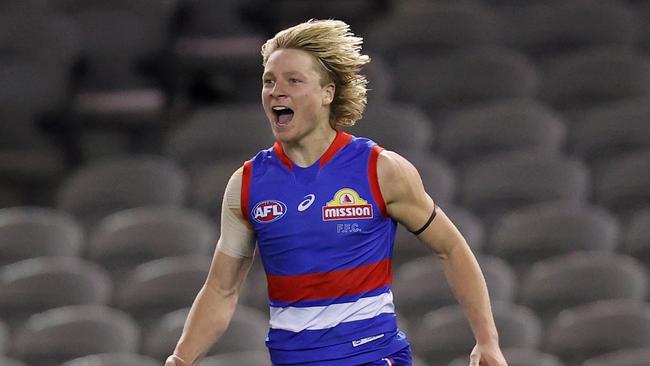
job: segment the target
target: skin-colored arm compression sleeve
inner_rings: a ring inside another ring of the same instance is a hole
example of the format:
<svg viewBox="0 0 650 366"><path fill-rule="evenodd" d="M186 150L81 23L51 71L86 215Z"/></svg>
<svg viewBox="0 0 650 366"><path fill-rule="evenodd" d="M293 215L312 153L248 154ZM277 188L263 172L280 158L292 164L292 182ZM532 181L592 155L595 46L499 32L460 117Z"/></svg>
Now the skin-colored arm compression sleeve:
<svg viewBox="0 0 650 366"><path fill-rule="evenodd" d="M254 232L242 216L241 211L241 202L242 170L240 167L231 177L227 184L223 198L221 220L221 234L217 244L217 249L222 252L233 257L250 257L254 255L256 242Z"/></svg>

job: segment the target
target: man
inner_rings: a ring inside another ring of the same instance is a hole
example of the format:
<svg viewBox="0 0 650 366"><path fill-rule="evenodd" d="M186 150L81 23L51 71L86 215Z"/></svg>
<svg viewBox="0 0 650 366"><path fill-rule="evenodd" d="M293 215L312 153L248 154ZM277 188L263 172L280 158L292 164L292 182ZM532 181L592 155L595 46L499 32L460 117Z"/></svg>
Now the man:
<svg viewBox="0 0 650 366"><path fill-rule="evenodd" d="M233 174L226 188L222 213L222 231L208 277L194 302L180 339L166 366L194 366L225 331L236 307L240 288L250 267L257 244L267 276L271 319L267 342L273 365L411 365L410 347L405 335L397 328L391 289L391 260L396 226L398 222L413 232L441 258L448 280L466 314L476 339L469 365L506 366L500 349L484 278L474 256L460 233L425 191L417 170L406 160L394 152L383 150L368 139L353 137L337 129L360 120L366 103L366 79L358 72L370 59L360 53L362 39L354 36L344 22L327 20L306 22L280 32L262 47L263 67L262 104L276 141L274 147L262 151Z"/></svg>

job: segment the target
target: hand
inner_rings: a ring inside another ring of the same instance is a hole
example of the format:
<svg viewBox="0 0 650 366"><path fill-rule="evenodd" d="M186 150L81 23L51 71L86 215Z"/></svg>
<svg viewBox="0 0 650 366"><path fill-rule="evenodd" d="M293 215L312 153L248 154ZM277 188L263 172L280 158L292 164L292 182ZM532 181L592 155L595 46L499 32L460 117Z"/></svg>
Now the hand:
<svg viewBox="0 0 650 366"><path fill-rule="evenodd" d="M175 355L170 355L166 360L164 366L191 366L179 357Z"/></svg>
<svg viewBox="0 0 650 366"><path fill-rule="evenodd" d="M498 345L481 345L477 344L473 349L470 355L470 359L469 366L507 366L507 363Z"/></svg>

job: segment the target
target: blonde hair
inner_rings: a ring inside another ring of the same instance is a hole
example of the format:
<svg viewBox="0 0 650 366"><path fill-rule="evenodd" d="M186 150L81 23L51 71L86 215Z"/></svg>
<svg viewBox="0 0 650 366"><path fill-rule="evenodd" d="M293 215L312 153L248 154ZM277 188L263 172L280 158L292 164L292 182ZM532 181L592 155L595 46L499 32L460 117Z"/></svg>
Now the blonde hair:
<svg viewBox="0 0 650 366"><path fill-rule="evenodd" d="M331 127L352 126L361 118L367 102L367 80L365 76L360 74L361 67L371 61L369 57L360 53L363 39L354 35L351 31L349 25L342 21L334 20L312 20L308 21L286 29L279 32L262 46L261 51L263 61L261 65L265 66L271 54L278 49L296 49L305 51L314 56L335 86L335 95L330 107L330 123Z"/></svg>

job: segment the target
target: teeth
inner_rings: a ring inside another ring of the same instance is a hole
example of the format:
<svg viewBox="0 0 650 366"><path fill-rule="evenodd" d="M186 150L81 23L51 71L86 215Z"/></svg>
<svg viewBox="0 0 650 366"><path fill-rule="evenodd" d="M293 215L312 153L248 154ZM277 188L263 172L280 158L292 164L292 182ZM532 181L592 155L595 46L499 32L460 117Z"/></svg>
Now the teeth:
<svg viewBox="0 0 650 366"><path fill-rule="evenodd" d="M285 106L276 106L272 107L272 110L277 111L279 111L288 110L289 108Z"/></svg>

